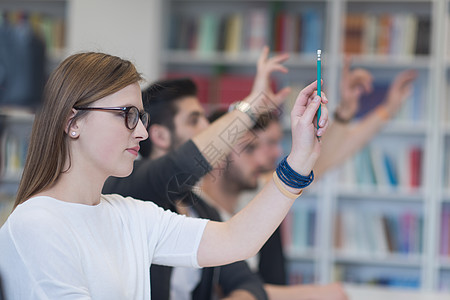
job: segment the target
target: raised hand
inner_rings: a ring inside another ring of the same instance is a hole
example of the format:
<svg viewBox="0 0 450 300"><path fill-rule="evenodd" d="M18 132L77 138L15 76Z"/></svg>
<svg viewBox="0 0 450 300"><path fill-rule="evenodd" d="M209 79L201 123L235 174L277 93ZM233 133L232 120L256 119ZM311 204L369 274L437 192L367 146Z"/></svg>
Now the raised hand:
<svg viewBox="0 0 450 300"><path fill-rule="evenodd" d="M371 74L367 70L360 68L350 70L351 60L349 57L345 57L344 63L341 75L341 81L340 85L341 89L341 99L336 110L336 113L341 120L350 121L358 111L360 98L365 93L370 93L373 88L373 79Z"/></svg>
<svg viewBox="0 0 450 300"><path fill-rule="evenodd" d="M290 166L298 173L305 176L309 175L320 153L320 141L318 137L322 136L328 125L328 111L325 104L329 102L323 92L321 98L317 96L317 80L306 87L299 93L291 113L292 146L291 151L287 159ZM322 111L319 123L319 129L316 128L317 121L316 114L319 105L322 105Z"/></svg>
<svg viewBox="0 0 450 300"><path fill-rule="evenodd" d="M277 109L283 102L289 94L291 90L288 86L277 92L273 91L270 85L270 77L273 72L278 72L287 73L288 69L281 64L289 58L289 54L281 54L269 58L269 48L265 45L260 55L257 64L257 71L251 93L245 100L252 106L253 110L257 115L272 110Z"/></svg>
<svg viewBox="0 0 450 300"><path fill-rule="evenodd" d="M387 110L391 116L398 112L401 107L406 99L408 98L410 94L412 89L412 85L413 81L417 78L417 72L413 70L407 70L398 74L393 81L390 86L386 97L384 101L384 106L385 104Z"/></svg>

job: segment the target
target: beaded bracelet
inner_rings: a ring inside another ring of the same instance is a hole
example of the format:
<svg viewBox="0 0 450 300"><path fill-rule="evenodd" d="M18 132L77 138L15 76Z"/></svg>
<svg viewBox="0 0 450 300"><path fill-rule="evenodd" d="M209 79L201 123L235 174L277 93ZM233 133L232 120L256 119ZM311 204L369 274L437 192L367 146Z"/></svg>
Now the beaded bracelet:
<svg viewBox="0 0 450 300"><path fill-rule="evenodd" d="M277 168L276 172L280 180L289 187L302 189L310 185L314 179L314 175L313 171L307 176L303 176L298 173L292 169L286 161L287 155L280 163Z"/></svg>

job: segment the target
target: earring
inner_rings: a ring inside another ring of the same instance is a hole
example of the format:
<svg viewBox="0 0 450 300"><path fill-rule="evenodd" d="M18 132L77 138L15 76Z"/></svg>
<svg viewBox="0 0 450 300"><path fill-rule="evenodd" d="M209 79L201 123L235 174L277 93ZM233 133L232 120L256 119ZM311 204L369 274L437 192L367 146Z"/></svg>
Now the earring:
<svg viewBox="0 0 450 300"><path fill-rule="evenodd" d="M76 135L76 132L71 132L71 135L74 136Z"/></svg>

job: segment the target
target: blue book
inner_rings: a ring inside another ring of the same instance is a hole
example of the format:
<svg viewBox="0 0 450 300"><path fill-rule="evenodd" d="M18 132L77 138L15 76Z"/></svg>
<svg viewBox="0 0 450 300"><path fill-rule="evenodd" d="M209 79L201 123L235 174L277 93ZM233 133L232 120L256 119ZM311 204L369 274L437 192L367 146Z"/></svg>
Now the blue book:
<svg viewBox="0 0 450 300"><path fill-rule="evenodd" d="M384 159L385 167L389 181L389 183L393 186L398 186L398 178L392 158L385 153L384 155Z"/></svg>
<svg viewBox="0 0 450 300"><path fill-rule="evenodd" d="M322 22L321 17L318 11L313 9L309 9L303 12L301 17L302 23L301 29L302 31L301 36L302 40L301 42L302 48L302 52L308 54L316 54L317 49L321 49L322 29Z"/></svg>

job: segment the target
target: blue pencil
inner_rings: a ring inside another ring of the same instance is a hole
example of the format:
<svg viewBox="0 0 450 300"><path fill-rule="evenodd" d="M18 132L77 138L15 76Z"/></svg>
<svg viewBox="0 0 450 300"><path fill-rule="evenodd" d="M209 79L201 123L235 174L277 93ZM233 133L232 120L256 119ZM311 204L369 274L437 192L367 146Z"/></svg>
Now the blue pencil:
<svg viewBox="0 0 450 300"><path fill-rule="evenodd" d="M321 49L317 50L317 95L321 97ZM319 129L319 122L321 115L321 105L320 105L317 112L317 129Z"/></svg>

